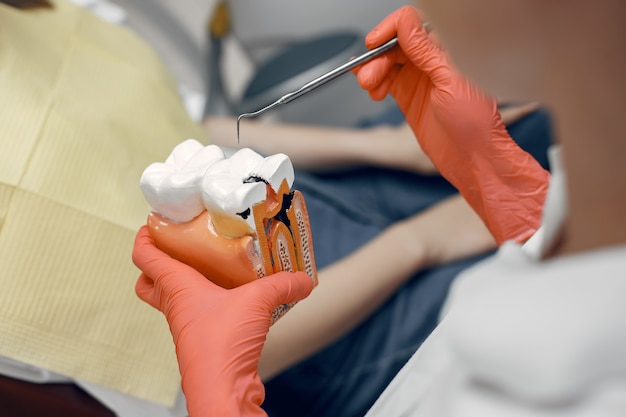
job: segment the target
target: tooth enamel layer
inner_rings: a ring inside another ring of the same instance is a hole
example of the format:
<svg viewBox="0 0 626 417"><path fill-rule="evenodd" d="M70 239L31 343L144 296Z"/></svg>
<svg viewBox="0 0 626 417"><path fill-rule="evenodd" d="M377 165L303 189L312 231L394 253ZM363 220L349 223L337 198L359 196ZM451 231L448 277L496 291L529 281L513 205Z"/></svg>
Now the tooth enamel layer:
<svg viewBox="0 0 626 417"><path fill-rule="evenodd" d="M211 214L215 226L218 231L226 235L238 236L242 232L238 227L235 231L236 223L231 216L236 215L245 222L251 234L255 229L255 221L253 207L257 204L265 201L268 196L268 186L277 194L284 180L290 188L293 183L294 175L293 167L288 157L283 154L276 154L265 158L250 149L245 148L238 151L229 158L215 163L208 168L203 178L201 188L204 205Z"/></svg>
<svg viewBox="0 0 626 417"><path fill-rule="evenodd" d="M234 237L255 233L255 224L253 206L267 199L269 186L274 194L278 193L284 180L290 189L294 179L293 165L285 154L276 154L265 158L250 149L244 148L233 154L230 158L226 158L222 149L214 145L205 146L193 139L189 139L176 146L164 163L152 163L144 172L139 183L145 197L153 211L170 220L179 223L188 222L204 211L208 210L216 230L224 235Z"/></svg>
<svg viewBox="0 0 626 417"><path fill-rule="evenodd" d="M140 187L146 199L153 211L168 219L178 223L188 222L205 210L200 191L201 181L207 168L216 162L225 159L224 152L217 146L213 145L205 147L199 142L193 139L188 139L175 147L164 163L153 163L144 171L140 180Z"/></svg>

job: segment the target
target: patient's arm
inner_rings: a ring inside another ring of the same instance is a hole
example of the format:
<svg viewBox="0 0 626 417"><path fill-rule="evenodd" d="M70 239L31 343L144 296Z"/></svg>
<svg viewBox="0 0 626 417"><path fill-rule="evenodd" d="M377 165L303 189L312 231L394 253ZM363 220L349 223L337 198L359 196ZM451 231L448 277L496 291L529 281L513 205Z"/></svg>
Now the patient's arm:
<svg viewBox="0 0 626 417"><path fill-rule="evenodd" d="M502 103L499 107L499 112L503 122L507 126L508 126L520 120L526 116L532 113L540 108L540 104L536 102L528 102L530 103L525 103L508 105L507 103Z"/></svg>
<svg viewBox="0 0 626 417"><path fill-rule="evenodd" d="M236 139L236 117L207 117L203 123L212 143L220 146L234 148L248 147L266 155L281 153L287 154L296 168L311 170L319 170L345 168L362 165L370 165L412 171L424 174L437 174L435 167L422 150L412 131L408 125L394 126L384 125L361 129L278 123L269 123L257 120L242 119L240 129L240 144ZM500 107L500 114L506 126L514 123L539 108L538 103L524 103Z"/></svg>
<svg viewBox="0 0 626 417"><path fill-rule="evenodd" d="M263 379L267 380L294 364L330 344L358 324L377 308L409 278L416 272L426 267L441 264L483 252L495 248L495 241L479 218L460 196L453 196L411 218L394 224L374 239L349 256L333 264L319 272L319 285L308 298L302 301L272 327L268 336L259 365L259 373Z"/></svg>
<svg viewBox="0 0 626 417"><path fill-rule="evenodd" d="M436 174L436 170L427 156L423 153L410 128L405 125L399 127L383 126L359 129L277 123L268 123L256 120L242 120L240 128L240 144L236 138L236 119L231 117L208 117L204 123L211 142L220 146L233 148L248 147L267 155L278 153L284 153L288 155L294 166L302 169L315 170L333 169L363 165L379 166L413 171L429 174Z"/></svg>

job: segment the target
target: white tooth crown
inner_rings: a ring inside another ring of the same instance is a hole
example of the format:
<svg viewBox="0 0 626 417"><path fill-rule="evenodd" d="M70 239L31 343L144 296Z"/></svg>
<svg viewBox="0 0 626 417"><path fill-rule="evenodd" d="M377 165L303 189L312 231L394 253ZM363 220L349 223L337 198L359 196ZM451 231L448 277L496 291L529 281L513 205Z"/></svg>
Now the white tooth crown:
<svg viewBox="0 0 626 417"><path fill-rule="evenodd" d="M291 189L294 179L294 171L290 159L284 154L275 154L263 159L263 163L256 165L252 171L252 175L262 178L269 183L272 188L276 191L278 190L284 178Z"/></svg>
<svg viewBox="0 0 626 417"><path fill-rule="evenodd" d="M250 227L254 229L254 218L250 210L256 204L266 199L266 184L269 184L272 189L277 192L284 178L287 182L290 188L293 183L294 172L289 158L283 154L277 154L266 158L247 148L238 151L229 158L214 164L208 168L202 181L202 197L205 207L210 210L217 209L230 214L240 214L245 213L244 218Z"/></svg>
<svg viewBox="0 0 626 417"><path fill-rule="evenodd" d="M210 211L220 211L232 216L240 214L253 229L254 221L251 211L253 205L266 199L266 183L276 192L284 179L290 188L294 180L294 170L289 158L283 154L276 154L265 158L247 147L226 158L222 149L215 145L204 146L194 139L188 139L175 147L164 163L152 163L144 172L140 181L141 190L153 211L175 222L188 222L206 209Z"/></svg>
<svg viewBox="0 0 626 417"><path fill-rule="evenodd" d="M202 200L199 194L200 183L207 166L225 158L223 151L215 145L206 147L194 139L188 139L175 147L164 163L152 163L143 173L140 180L140 187L147 201L155 212L175 222L185 222L191 220L204 210Z"/></svg>

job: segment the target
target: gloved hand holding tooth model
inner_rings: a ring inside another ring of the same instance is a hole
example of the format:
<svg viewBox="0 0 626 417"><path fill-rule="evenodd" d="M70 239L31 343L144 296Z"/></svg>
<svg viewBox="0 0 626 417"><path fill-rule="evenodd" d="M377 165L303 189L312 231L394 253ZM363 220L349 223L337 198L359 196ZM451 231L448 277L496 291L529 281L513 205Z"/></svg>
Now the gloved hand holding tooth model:
<svg viewBox="0 0 626 417"><path fill-rule="evenodd" d="M143 271L136 285L136 292L141 299L162 312L167 319L176 348L176 354L182 379L182 387L190 416L265 416L260 406L264 398L264 388L257 371L259 358L277 306L292 304L308 296L314 285L309 276L302 272L291 273L280 272L230 290L222 288L208 280L193 268L172 258L157 248L148 229L145 225L138 232L133 253L133 262Z"/></svg>
<svg viewBox="0 0 626 417"><path fill-rule="evenodd" d="M191 416L238 415L265 415L260 406L264 397L263 385L257 373L258 362L269 327L295 303L308 295L317 282L317 278L307 211L302 195L290 189L295 176L289 157L279 154L265 158L249 149L242 149L229 158L215 144L205 147L194 139L179 144L164 163L154 163L145 170L139 184L153 210L148 217L148 224L138 232L132 259L143 272L136 284L136 292L140 298L165 314L173 336L188 409Z"/></svg>
<svg viewBox="0 0 626 417"><path fill-rule="evenodd" d="M141 189L153 210L148 216L148 227L158 247L173 257L193 267L206 277L224 288L233 288L272 273L283 271L304 271L316 282L317 278L307 210L301 193L290 189L294 179L294 170L288 157L283 154L275 154L265 158L250 149L243 148L227 159L221 148L215 145L204 146L193 138L178 145L164 163L154 163L145 170L140 181Z"/></svg>

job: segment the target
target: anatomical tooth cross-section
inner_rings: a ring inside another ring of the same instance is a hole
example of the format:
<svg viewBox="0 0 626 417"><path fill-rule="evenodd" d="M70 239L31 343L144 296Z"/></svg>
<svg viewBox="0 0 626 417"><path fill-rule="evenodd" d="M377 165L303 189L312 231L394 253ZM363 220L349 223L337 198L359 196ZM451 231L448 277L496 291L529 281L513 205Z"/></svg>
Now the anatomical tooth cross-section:
<svg viewBox="0 0 626 417"><path fill-rule="evenodd" d="M279 271L305 271L317 285L317 277L309 219L304 199L299 191L291 189L294 179L294 171L290 159L282 153L265 157L247 148L240 149L228 158L221 148L215 145L204 146L195 139L188 139L175 147L165 162L153 163L145 169L140 181L141 190L152 209L148 216L148 226L157 246L172 257L195 268L208 279L225 288L232 288ZM283 315L292 305L284 305L274 310L273 321Z"/></svg>

